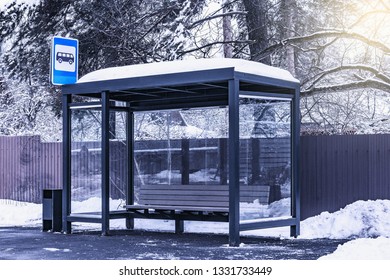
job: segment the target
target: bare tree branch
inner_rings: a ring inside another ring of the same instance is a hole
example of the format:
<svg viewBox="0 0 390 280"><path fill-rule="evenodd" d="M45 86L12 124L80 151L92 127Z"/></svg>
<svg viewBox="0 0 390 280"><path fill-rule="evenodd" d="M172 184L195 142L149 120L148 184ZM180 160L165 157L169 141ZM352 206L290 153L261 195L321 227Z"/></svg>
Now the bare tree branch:
<svg viewBox="0 0 390 280"><path fill-rule="evenodd" d="M358 40L368 45L376 48L382 50L385 54L390 55L390 47L383 43L382 42L370 39L363 35L355 32L344 30L329 30L327 31L322 31L314 33L304 36L293 37L285 39L267 48L260 53L260 56L267 56L276 50L286 45L299 44L311 41L318 39L331 38L345 38Z"/></svg>
<svg viewBox="0 0 390 280"><path fill-rule="evenodd" d="M358 25L368 17L373 15L380 14L390 14L390 9L385 9L387 10L376 10L370 11L364 14L353 23L349 28L350 29L351 29Z"/></svg>
<svg viewBox="0 0 390 280"><path fill-rule="evenodd" d="M364 88L369 89L376 89L381 90L386 92L390 92L390 84L377 80L369 79L365 79L367 80L335 85L319 87L313 87L307 90L305 90L301 91L301 96L308 96L323 93L328 93L334 91L344 91L362 89Z"/></svg>
<svg viewBox="0 0 390 280"><path fill-rule="evenodd" d="M185 54L193 52L204 49L204 48L208 48L215 45L224 44L248 44L253 43L249 40L235 40L231 41L215 41L201 46L186 50L181 51L179 54L181 56L185 55Z"/></svg>
<svg viewBox="0 0 390 280"><path fill-rule="evenodd" d="M220 14L212 15L194 22L186 28L191 29L195 27L204 22L209 21L213 19L214 19L227 16L240 15L245 15L248 13L245 11L230 11L232 12L227 12Z"/></svg>
<svg viewBox="0 0 390 280"><path fill-rule="evenodd" d="M390 77L385 74L377 69L368 65L358 64L359 65L354 64L356 65L346 65L333 68L323 71L320 73L314 76L315 79L307 82L304 83L306 83L310 82L312 84L309 88L314 86L316 84L322 79L326 76L335 73L343 71L352 70L360 70L369 72L375 75L375 77L379 79L388 84L390 84Z"/></svg>

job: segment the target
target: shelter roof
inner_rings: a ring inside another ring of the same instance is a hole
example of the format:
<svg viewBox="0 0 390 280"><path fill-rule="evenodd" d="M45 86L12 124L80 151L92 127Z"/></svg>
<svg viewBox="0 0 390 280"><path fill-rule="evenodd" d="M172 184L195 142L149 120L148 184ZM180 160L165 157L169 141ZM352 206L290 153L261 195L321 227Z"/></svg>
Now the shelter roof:
<svg viewBox="0 0 390 280"><path fill-rule="evenodd" d="M82 77L78 82L79 83L93 82L107 80L123 79L130 78L152 76L169 74L184 73L209 70L233 68L235 72L250 74L293 82L299 82L288 71L256 62L240 59L234 59L218 58L216 59L204 59L182 60L151 63L117 67L103 69L92 72Z"/></svg>
<svg viewBox="0 0 390 280"><path fill-rule="evenodd" d="M294 94L300 83L288 71L260 63L238 59L198 59L196 60L188 60L164 62L108 68L95 71L88 74L81 78L76 84L66 85L62 87L63 94L71 94L99 98L103 91L110 92L110 100L129 102L131 110L150 110L218 106L228 105L229 82L235 80L239 81L239 92L260 92L268 94Z"/></svg>

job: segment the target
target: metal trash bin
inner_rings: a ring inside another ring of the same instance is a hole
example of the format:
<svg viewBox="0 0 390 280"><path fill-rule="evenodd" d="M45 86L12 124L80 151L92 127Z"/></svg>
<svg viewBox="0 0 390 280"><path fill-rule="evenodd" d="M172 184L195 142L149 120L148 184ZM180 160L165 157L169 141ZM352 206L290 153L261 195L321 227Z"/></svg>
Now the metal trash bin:
<svg viewBox="0 0 390 280"><path fill-rule="evenodd" d="M45 189L43 192L43 201L42 222L43 226L42 230L45 231L61 232L62 228L62 190L52 190Z"/></svg>

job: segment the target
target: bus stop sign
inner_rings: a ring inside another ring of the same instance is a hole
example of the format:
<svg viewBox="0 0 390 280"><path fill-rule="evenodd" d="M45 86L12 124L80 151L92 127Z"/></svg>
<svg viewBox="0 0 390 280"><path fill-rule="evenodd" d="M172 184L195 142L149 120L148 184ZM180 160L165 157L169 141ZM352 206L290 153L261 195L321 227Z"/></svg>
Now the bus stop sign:
<svg viewBox="0 0 390 280"><path fill-rule="evenodd" d="M76 39L59 37L55 36L52 40L51 57L51 73L50 77L52 84L56 85L73 84L77 82L78 78L78 40Z"/></svg>

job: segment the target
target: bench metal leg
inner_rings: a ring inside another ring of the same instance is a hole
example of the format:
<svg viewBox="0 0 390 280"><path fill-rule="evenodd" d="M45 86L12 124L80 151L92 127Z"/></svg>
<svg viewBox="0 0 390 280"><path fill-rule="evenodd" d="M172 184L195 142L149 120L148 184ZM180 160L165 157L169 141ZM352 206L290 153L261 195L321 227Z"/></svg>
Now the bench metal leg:
<svg viewBox="0 0 390 280"><path fill-rule="evenodd" d="M182 234L184 231L184 221L182 220L176 219L175 222L175 233L178 234Z"/></svg>
<svg viewBox="0 0 390 280"><path fill-rule="evenodd" d="M63 233L67 234L71 234L72 232L72 223L70 222L65 221L67 222L63 223Z"/></svg>
<svg viewBox="0 0 390 280"><path fill-rule="evenodd" d="M299 225L294 225L290 227L290 235L291 237L295 237L295 238L299 236L300 234L300 229Z"/></svg>
<svg viewBox="0 0 390 280"><path fill-rule="evenodd" d="M134 218L126 218L126 228L130 230L133 230L134 228Z"/></svg>

